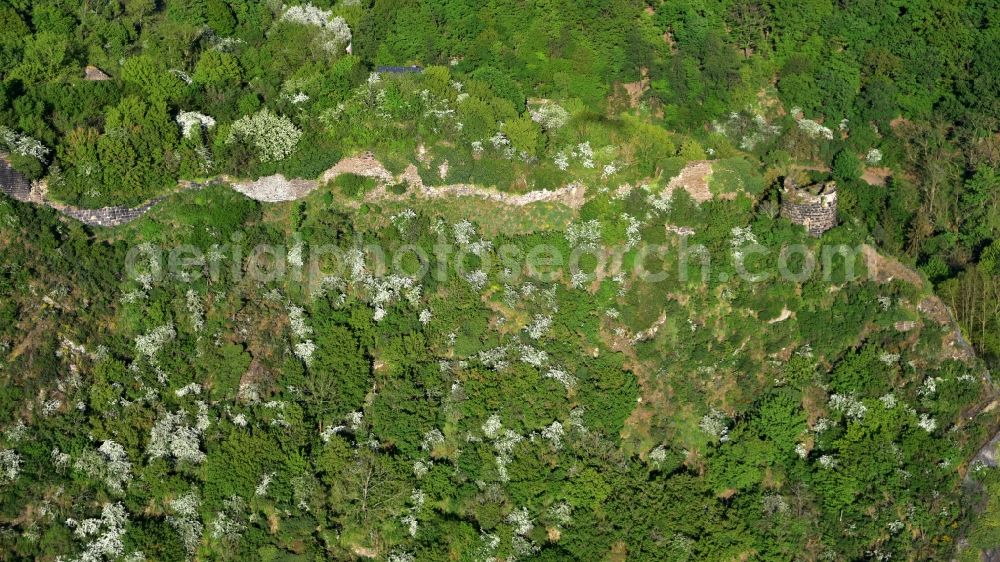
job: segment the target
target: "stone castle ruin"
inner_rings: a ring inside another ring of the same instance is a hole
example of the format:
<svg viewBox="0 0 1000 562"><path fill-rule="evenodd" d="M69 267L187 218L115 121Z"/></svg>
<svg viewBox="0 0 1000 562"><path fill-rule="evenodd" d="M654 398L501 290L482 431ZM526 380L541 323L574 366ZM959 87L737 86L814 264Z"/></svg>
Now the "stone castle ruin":
<svg viewBox="0 0 1000 562"><path fill-rule="evenodd" d="M0 193L21 202L30 202L46 205L85 224L92 226L111 227L125 224L143 216L165 197L161 196L135 208L117 206L94 209L82 209L48 200L45 196L45 182L33 182L10 166L7 155L0 153ZM203 185L189 182L187 188L198 189Z"/></svg>
<svg viewBox="0 0 1000 562"><path fill-rule="evenodd" d="M785 177L781 197L781 216L796 224L804 226L810 235L817 237L837 225L837 190L836 183L832 181L822 182L800 187L791 177Z"/></svg>
<svg viewBox="0 0 1000 562"><path fill-rule="evenodd" d="M12 168L6 158L5 154L0 153L0 191L13 198L20 201L28 201L30 197L32 188L31 183L26 177Z"/></svg>

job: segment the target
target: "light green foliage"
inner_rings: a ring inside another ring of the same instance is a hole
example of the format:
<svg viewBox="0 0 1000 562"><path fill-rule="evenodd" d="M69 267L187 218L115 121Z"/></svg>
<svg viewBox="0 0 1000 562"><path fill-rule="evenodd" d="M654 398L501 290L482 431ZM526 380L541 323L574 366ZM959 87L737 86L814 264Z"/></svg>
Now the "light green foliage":
<svg viewBox="0 0 1000 562"><path fill-rule="evenodd" d="M168 101L177 100L182 94L185 84L180 78L171 74L151 57L146 55L140 55L126 60L122 66L122 79L142 91L147 98Z"/></svg>
<svg viewBox="0 0 1000 562"><path fill-rule="evenodd" d="M8 559L76 559L103 543L119 549L103 558L166 560L704 560L961 559L996 546L994 470L965 471L998 419L985 369L1000 358L997 217L995 3L760 2L745 0L647 2L547 0L317 2L292 6L242 0L71 2L17 0L0 4L0 126L51 150L41 157L13 153L12 166L46 182L50 199L89 208L165 199L142 219L115 229L82 226L48 207L0 200L0 547ZM342 159L369 151L395 178L387 181L345 172L295 203L257 203L221 183L174 194L179 179L270 176L314 180ZM817 239L779 215L781 179L839 182L839 226ZM620 257L610 250L581 258L584 280L563 261L526 266L524 256L541 247L567 255L579 243L621 247L622 275L600 269ZM798 271L809 263L780 249L807 249L820 255L819 269L803 277L751 282L730 259L753 241L771 251L744 260L749 272ZM867 278L862 256L835 257L824 271L823 247L866 243L892 264L892 281ZM664 186L695 159L710 161L709 201ZM161 277L136 278L128 267L134 250L162 251ZM178 114L208 115L215 123L181 139ZM112 457L132 476L119 491L102 478ZM119 501L129 522L87 533ZM179 271L166 267L172 250L203 254ZM114 78L99 83L82 80L83 65L96 64ZM698 246L712 255L704 278L697 258L679 259ZM985 482L979 506L965 481L969 474ZM371 74L381 66L421 66L422 72ZM963 331L960 339L935 294L952 310ZM643 279L634 269L640 261L664 280ZM405 171L419 175L422 190L398 178ZM918 287L904 267L927 274Z"/></svg>
<svg viewBox="0 0 1000 562"><path fill-rule="evenodd" d="M540 127L531 120L527 115L504 124L502 131L510 140L512 146L520 153L524 153L530 156L535 154L539 148Z"/></svg>
<svg viewBox="0 0 1000 562"><path fill-rule="evenodd" d="M192 77L197 84L215 87L236 87L240 81L242 74L239 63L235 56L228 53L212 50L202 54L197 63Z"/></svg>

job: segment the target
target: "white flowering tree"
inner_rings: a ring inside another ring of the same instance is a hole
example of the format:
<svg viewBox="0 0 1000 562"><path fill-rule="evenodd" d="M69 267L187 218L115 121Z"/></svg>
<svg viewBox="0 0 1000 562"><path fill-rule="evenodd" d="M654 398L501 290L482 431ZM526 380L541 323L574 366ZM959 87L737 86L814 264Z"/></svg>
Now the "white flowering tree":
<svg viewBox="0 0 1000 562"><path fill-rule="evenodd" d="M348 52L352 41L352 33L350 28L343 17L333 16L332 12L315 6L310 3L286 7L280 21L294 24L313 27L318 29L318 39L323 50L331 54Z"/></svg>
<svg viewBox="0 0 1000 562"><path fill-rule="evenodd" d="M549 131L557 130L565 126L570 121L570 115L567 110L555 103L548 103L531 110L530 113L532 120L541 125L544 130Z"/></svg>
<svg viewBox="0 0 1000 562"><path fill-rule="evenodd" d="M7 127L0 125L0 149L7 150L16 155L24 157L29 157L43 162L51 151L36 139L19 133Z"/></svg>
<svg viewBox="0 0 1000 562"><path fill-rule="evenodd" d="M0 450L0 484L7 484L15 481L19 475L22 463L21 458L14 450L7 449L5 450Z"/></svg>
<svg viewBox="0 0 1000 562"><path fill-rule="evenodd" d="M180 111L176 117L177 122L181 128L182 136L186 139L195 138L195 134L200 132L203 129L210 129L214 127L216 123L214 118L198 112Z"/></svg>
<svg viewBox="0 0 1000 562"><path fill-rule="evenodd" d="M167 516L167 522L178 532L185 547L189 554L194 554L200 542L204 527L200 519L199 510L201 503L197 490L192 490L170 502L169 506L173 513Z"/></svg>
<svg viewBox="0 0 1000 562"><path fill-rule="evenodd" d="M147 452L152 459L170 457L180 461L185 461L196 464L203 462L206 456L200 447L201 436L207 424L203 422L199 422L193 427L187 423L187 415L183 412L170 413L165 411L157 420L152 429Z"/></svg>
<svg viewBox="0 0 1000 562"><path fill-rule="evenodd" d="M244 116L232 124L226 143L230 144L236 142L244 142L252 148L260 160L266 162L283 160L292 153L301 137L302 133L291 120L284 116L276 114L265 108L252 115Z"/></svg>

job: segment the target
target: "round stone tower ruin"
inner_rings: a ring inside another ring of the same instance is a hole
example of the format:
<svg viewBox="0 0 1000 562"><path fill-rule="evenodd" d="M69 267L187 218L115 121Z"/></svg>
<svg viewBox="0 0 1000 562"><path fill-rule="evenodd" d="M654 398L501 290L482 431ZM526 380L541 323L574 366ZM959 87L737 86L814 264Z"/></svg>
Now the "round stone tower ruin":
<svg viewBox="0 0 1000 562"><path fill-rule="evenodd" d="M31 182L23 175L12 168L8 162L6 154L0 152L0 191L8 196L20 201L29 201L31 193Z"/></svg>
<svg viewBox="0 0 1000 562"><path fill-rule="evenodd" d="M820 182L807 186L799 187L791 177L784 178L781 200L781 216L796 224L804 226L810 235L817 237L837 225L837 190L836 183L832 181Z"/></svg>

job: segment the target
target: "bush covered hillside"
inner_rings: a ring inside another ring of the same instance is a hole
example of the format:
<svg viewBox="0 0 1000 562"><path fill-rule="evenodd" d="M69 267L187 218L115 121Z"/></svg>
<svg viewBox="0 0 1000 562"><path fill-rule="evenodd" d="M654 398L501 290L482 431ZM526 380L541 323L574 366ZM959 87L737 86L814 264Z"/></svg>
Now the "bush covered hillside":
<svg viewBox="0 0 1000 562"><path fill-rule="evenodd" d="M234 0L0 1L0 361L0 561L333 560L425 561L978 560L1000 548L1000 470L995 467L1000 398L990 372L1000 362L1000 6L991 1L539 0L350 0L301 4Z"/></svg>

